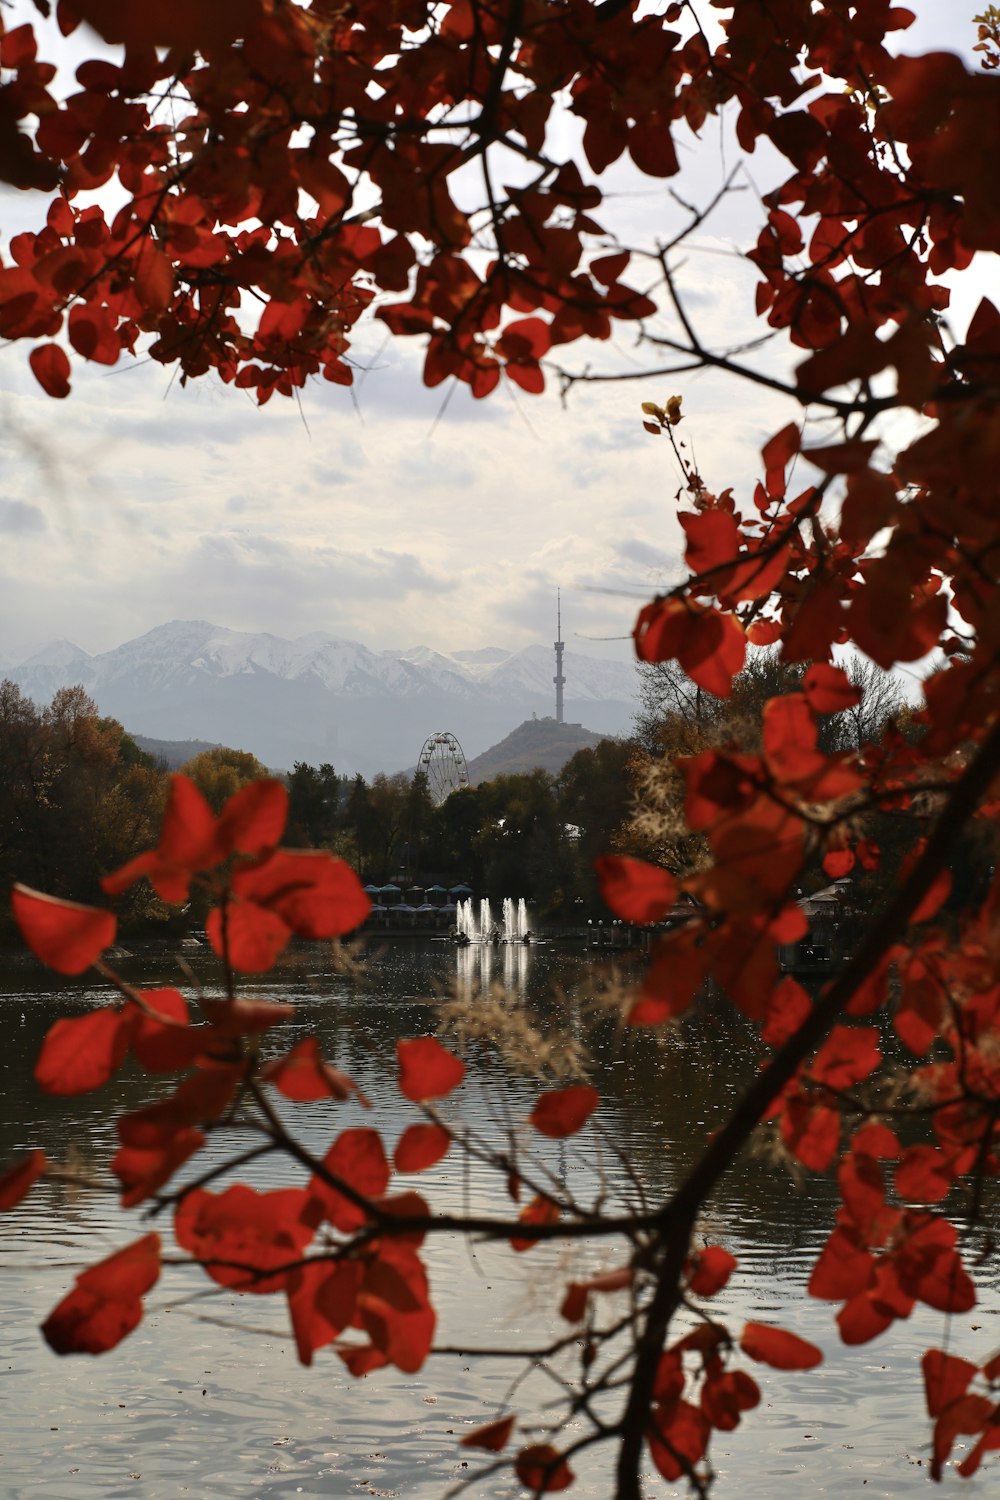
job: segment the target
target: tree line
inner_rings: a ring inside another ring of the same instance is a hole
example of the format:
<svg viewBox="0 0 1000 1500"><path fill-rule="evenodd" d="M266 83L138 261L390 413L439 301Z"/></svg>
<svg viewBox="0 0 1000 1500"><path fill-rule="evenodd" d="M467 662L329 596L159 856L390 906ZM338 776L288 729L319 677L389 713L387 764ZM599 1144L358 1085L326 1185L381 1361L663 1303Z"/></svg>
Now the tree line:
<svg viewBox="0 0 1000 1500"><path fill-rule="evenodd" d="M683 759L722 746L744 752L759 750L765 702L798 689L804 672L763 650L751 654L728 700L708 694L672 664L638 664L638 707L632 734L577 751L555 776L539 769L506 774L455 792L435 806L425 772L340 776L333 765L296 762L285 779L289 795L288 841L295 847L329 850L348 861L368 884L469 885L476 893L527 898L546 922L606 919L594 862L608 849L649 859L682 877L707 859L706 841L685 822ZM8 885L18 878L57 894L97 899L101 872L146 847L166 803L169 775L115 720L103 716L81 687L65 688L40 709L10 681L0 686L0 871ZM894 677L859 661L851 670L860 701L822 719L821 736L828 751L860 748L885 736L914 734L913 716ZM269 774L265 766L249 752L219 746L196 754L183 768L216 813L242 787ZM869 820L868 834L884 854L877 872L856 871L876 895L920 835L909 809ZM198 911L177 914L143 883L131 889L121 918L126 926L168 929L201 917ZM965 881L979 879L993 856L981 838L960 863ZM804 881L825 879L818 865Z"/></svg>
<svg viewBox="0 0 1000 1500"><path fill-rule="evenodd" d="M455 792L436 807L425 772L340 776L332 765L297 762L285 779L289 795L289 842L296 847L328 850L348 860L368 883L384 884L394 879L418 885L467 883L477 892L522 896L540 904L550 916L571 915L582 904L595 916L599 905L592 862L627 822L633 740L606 740L573 756L557 777L540 770L507 775ZM7 889L18 879L52 893L88 901L100 898L100 875L148 846L166 804L170 777L162 764L141 749L119 723L103 715L81 687L63 688L47 707L37 707L13 682L0 685L0 875ZM216 814L235 792L268 774L266 767L249 752L220 747L200 752L182 767ZM126 927L175 927L179 916L142 882L129 891L121 918Z"/></svg>

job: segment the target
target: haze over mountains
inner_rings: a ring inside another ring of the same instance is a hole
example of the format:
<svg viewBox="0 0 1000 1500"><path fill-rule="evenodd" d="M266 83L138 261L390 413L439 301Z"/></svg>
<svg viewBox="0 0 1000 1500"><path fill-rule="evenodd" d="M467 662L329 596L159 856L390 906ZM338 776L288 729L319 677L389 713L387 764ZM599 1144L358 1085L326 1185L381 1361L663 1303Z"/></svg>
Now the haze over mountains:
<svg viewBox="0 0 1000 1500"><path fill-rule="evenodd" d="M537 645L512 653L499 648L441 653L420 645L403 651L373 651L361 644L317 632L291 641L274 635L243 633L202 621L172 621L104 653L92 655L66 640L56 642L6 672L37 704L47 703L58 688L80 683L104 713L116 718L132 732L163 739L202 739L251 751L273 769L290 769L294 761L331 762L340 774L401 770L415 764L424 738L435 731L449 730L458 737L470 759L497 742L525 719L554 713L554 656L550 647ZM565 719L602 734L628 733L636 709L633 665L564 652Z"/></svg>

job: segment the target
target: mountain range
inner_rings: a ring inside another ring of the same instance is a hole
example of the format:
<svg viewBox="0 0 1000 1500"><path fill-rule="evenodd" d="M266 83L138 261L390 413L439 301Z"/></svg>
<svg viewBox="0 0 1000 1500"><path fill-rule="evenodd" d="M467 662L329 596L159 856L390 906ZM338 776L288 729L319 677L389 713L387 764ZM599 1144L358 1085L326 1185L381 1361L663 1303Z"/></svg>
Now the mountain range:
<svg viewBox="0 0 1000 1500"><path fill-rule="evenodd" d="M356 642L317 632L291 640L269 634L244 633L202 621L172 621L106 652L92 655L65 639L53 643L6 672L35 703L46 703L60 687L81 684L103 713L120 720L131 733L166 739L202 739L250 751L272 769L290 769L294 761L331 762L340 775L400 770L415 764L426 736L445 729L456 735L470 760L533 714L550 715L554 707L554 654L539 644L512 653L499 647L443 653L427 647L376 651ZM629 732L636 707L634 666L566 651L564 718L604 735Z"/></svg>

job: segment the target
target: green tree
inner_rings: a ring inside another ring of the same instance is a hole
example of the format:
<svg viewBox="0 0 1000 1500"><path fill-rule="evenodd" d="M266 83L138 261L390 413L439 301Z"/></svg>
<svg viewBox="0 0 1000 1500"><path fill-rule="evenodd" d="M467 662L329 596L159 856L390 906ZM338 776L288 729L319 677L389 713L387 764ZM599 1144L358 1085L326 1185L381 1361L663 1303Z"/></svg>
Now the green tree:
<svg viewBox="0 0 1000 1500"><path fill-rule="evenodd" d="M368 794L370 838L369 861L379 882L384 884L393 874L400 873L399 868L407 838L410 781L405 773L397 773L391 776L378 772L372 781Z"/></svg>
<svg viewBox="0 0 1000 1500"><path fill-rule="evenodd" d="M456 788L432 813L428 862L440 874L447 877L448 884L469 883L477 891L483 888L484 864L480 836L488 817L484 793L477 787Z"/></svg>
<svg viewBox="0 0 1000 1500"><path fill-rule="evenodd" d="M588 914L599 909L598 884L594 863L600 855L622 846L623 829L631 812L634 799L632 775L636 752L635 744L626 740L604 739L595 746L582 749L572 756L556 777L556 799L562 834L572 858L572 877L564 902L568 910L582 903Z"/></svg>
<svg viewBox="0 0 1000 1500"><path fill-rule="evenodd" d="M354 844L358 869L368 878L372 878L374 872L371 867L375 836L375 823L369 785L359 772L351 781L342 813L342 821L345 832Z"/></svg>
<svg viewBox="0 0 1000 1500"><path fill-rule="evenodd" d="M419 770L414 773L407 793L404 814L404 855L402 863L411 879L419 882L423 880L429 867L430 850L429 843L433 827L435 808L430 792L428 776L425 771Z"/></svg>
<svg viewBox="0 0 1000 1500"><path fill-rule="evenodd" d="M569 858L563 840L557 810L554 780L546 771L505 774L479 786L485 817L477 839L483 864L483 883L493 897L523 897L547 905L565 889Z"/></svg>
<svg viewBox="0 0 1000 1500"><path fill-rule="evenodd" d="M291 843L308 847L335 847L337 839L341 783L332 765L324 762L318 768L297 760L288 779L289 801L289 830Z"/></svg>

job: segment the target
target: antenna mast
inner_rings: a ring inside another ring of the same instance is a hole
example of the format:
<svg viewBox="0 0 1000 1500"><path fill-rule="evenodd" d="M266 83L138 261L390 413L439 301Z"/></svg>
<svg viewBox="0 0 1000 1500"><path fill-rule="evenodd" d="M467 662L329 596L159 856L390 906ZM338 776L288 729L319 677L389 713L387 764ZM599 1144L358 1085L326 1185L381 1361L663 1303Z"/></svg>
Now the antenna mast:
<svg viewBox="0 0 1000 1500"><path fill-rule="evenodd" d="M560 724L564 723L563 690L565 683L562 667L562 659L564 646L561 636L561 593L557 588L557 639L554 644L556 667L556 673L553 679L556 691L556 722Z"/></svg>

